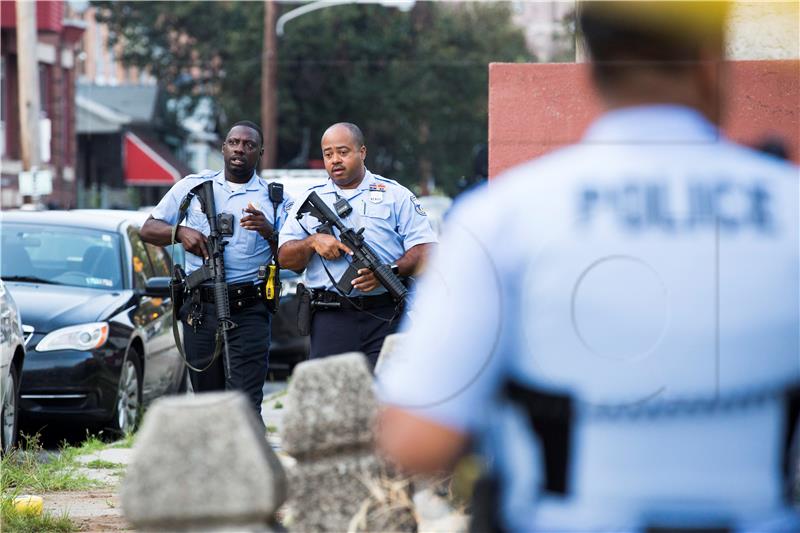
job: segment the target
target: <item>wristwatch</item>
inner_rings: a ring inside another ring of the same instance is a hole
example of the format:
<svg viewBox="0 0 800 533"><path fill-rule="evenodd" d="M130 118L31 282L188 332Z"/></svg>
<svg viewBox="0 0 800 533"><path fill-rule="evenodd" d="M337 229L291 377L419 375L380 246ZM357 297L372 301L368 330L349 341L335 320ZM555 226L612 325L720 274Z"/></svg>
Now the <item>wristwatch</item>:
<svg viewBox="0 0 800 533"><path fill-rule="evenodd" d="M390 268L393 274L397 276L399 275L399 266L395 263L394 263L390 265Z"/></svg>

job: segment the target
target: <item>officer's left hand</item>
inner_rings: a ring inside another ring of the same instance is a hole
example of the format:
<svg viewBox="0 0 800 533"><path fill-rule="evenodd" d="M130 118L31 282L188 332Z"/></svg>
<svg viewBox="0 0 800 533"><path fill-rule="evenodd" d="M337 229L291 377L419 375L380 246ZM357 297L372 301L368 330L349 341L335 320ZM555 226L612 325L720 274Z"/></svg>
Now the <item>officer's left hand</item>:
<svg viewBox="0 0 800 533"><path fill-rule="evenodd" d="M247 230L256 231L264 238L267 239L272 235L274 229L271 223L268 222L264 214L250 203L244 210L249 215L243 216L240 220L240 226Z"/></svg>
<svg viewBox="0 0 800 533"><path fill-rule="evenodd" d="M370 269L364 268L358 270L359 277L355 278L352 282L352 285L358 290L365 293L376 289L380 284L378 280Z"/></svg>

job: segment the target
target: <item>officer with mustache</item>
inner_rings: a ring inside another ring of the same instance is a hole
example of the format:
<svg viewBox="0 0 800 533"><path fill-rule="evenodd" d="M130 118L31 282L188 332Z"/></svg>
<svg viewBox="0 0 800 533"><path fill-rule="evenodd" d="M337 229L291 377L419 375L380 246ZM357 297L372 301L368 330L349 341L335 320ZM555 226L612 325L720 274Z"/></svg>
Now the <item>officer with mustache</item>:
<svg viewBox="0 0 800 533"><path fill-rule="evenodd" d="M343 292L335 287L349 266L352 251L332 234L316 232L321 223L306 212L298 220L297 213L309 193L315 192L334 213L338 212L344 225L356 229L364 228L365 240L401 279L416 273L436 238L422 206L412 193L397 182L372 173L364 166L367 152L362 131L352 123L338 123L329 127L322 137L321 144L325 167L330 177L326 183L309 189L296 203L280 235L279 258L282 267L298 271L305 269L308 286L314 289L315 301L325 303L314 311L311 326L311 359L353 351L365 352L372 365L376 363L384 338L397 330L402 311L369 269L360 269L349 291Z"/></svg>

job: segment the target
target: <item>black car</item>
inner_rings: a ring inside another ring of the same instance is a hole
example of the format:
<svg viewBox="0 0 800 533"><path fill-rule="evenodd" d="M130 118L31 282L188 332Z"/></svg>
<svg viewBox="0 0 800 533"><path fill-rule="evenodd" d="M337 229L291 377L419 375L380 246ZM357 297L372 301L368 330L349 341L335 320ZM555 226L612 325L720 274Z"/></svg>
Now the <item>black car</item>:
<svg viewBox="0 0 800 533"><path fill-rule="evenodd" d="M170 272L170 258L163 248L145 244L140 238L137 224L123 216L58 211L8 212L0 214L0 234L2 238L0 275L20 308L26 334L27 355L22 377L20 408L25 419L68 419L102 423L121 433L134 429L140 418L143 406L162 395L187 389L188 383L186 368L175 346L171 329L172 305L170 299L159 297Z"/></svg>
<svg viewBox="0 0 800 533"><path fill-rule="evenodd" d="M272 378L282 378L290 374L295 365L307 359L309 354L310 342L309 337L300 335L297 326L297 311L298 303L296 295L297 284L303 280L303 276L286 269L280 271L281 287L280 304L278 312L272 317L269 363L269 373ZM137 211L88 209L72 210L72 212L107 216L113 218L126 218L141 226L149 218L152 207ZM169 245L165 247L172 261L177 264L185 266L185 252L181 244L177 243L174 247Z"/></svg>

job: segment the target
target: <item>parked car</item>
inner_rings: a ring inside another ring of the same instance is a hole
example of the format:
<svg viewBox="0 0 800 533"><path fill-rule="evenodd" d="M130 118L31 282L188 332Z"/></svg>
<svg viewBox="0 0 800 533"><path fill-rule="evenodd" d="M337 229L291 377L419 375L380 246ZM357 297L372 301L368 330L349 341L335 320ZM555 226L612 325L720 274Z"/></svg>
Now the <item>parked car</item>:
<svg viewBox="0 0 800 533"><path fill-rule="evenodd" d="M17 305L1 280L0 283L0 395L2 399L2 406L0 416L2 423L2 429L0 435L0 450L4 456L16 445L18 434L20 382L25 356L25 338Z"/></svg>
<svg viewBox="0 0 800 533"><path fill-rule="evenodd" d="M0 232L2 240L0 275L21 309L24 325L30 333L22 376L20 406L24 419L68 419L106 424L118 432L128 432L138 425L143 407L159 396L187 389L188 374L174 343L171 329L172 305L170 299L159 297L169 277L169 257L163 248L143 243L139 236L138 225L124 216L62 211L8 212L0 214Z"/></svg>
<svg viewBox="0 0 800 533"><path fill-rule="evenodd" d="M282 289L279 310L272 320L270 349L269 372L274 375L281 376L289 374L296 364L307 359L309 351L309 337L300 335L297 328L297 304L296 293L297 285L304 278L293 271L282 269L280 275ZM94 214L117 218L124 217L136 222L140 226L150 217L150 211L128 211L118 210L82 209L72 212ZM179 242L175 247L169 246L164 247L170 255L170 259L177 264L185 264L184 256L185 252Z"/></svg>

